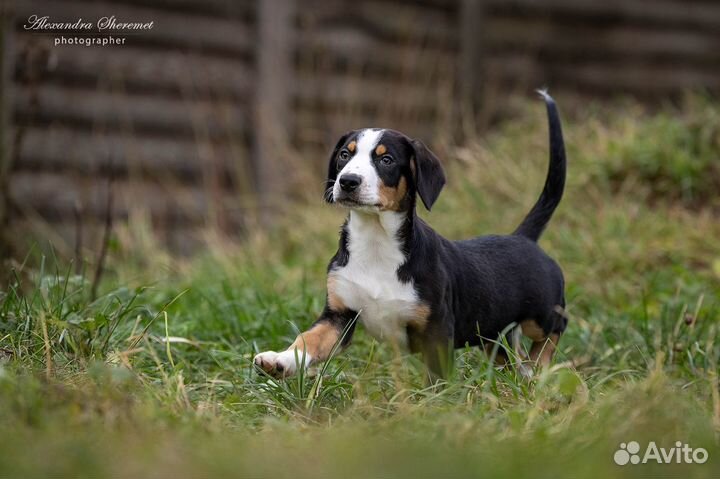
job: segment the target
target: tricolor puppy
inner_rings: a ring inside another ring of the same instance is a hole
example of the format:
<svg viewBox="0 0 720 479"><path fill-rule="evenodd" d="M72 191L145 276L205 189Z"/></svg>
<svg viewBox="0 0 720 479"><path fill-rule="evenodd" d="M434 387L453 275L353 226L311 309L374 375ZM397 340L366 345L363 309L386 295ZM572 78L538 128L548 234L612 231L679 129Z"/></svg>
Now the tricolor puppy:
<svg viewBox="0 0 720 479"><path fill-rule="evenodd" d="M493 345L512 323L519 325L519 330L533 341L529 359L542 365L548 365L566 324L563 275L558 265L539 248L537 241L561 199L565 183L566 163L559 115L552 97L542 93L547 108L550 144L550 164L544 188L537 202L513 234L505 236L486 236L452 242L438 234L416 214L417 197L429 211L445 185L445 176L438 158L421 142L396 131L384 129L366 129L349 132L340 138L329 160L326 200L350 211L341 231L338 250L328 266L326 305L318 320L283 352L266 351L255 356L254 363L268 374L278 377L293 375L299 368L325 361L339 340L344 347L351 341L356 319L377 339L388 341L422 354L432 376L446 375L452 347ZM507 334L510 342L519 341L518 334Z"/></svg>

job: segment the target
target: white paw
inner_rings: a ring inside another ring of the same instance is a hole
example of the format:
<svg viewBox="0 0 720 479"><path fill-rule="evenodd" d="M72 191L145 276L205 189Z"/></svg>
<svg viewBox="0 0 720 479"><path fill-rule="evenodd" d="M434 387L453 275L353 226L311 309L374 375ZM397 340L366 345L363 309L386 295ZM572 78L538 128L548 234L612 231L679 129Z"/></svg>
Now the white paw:
<svg viewBox="0 0 720 479"><path fill-rule="evenodd" d="M528 380L532 379L534 375L534 371L531 364L529 364L526 362L522 362L517 365L519 373L522 377Z"/></svg>
<svg viewBox="0 0 720 479"><path fill-rule="evenodd" d="M268 374L274 377L279 378L291 376L295 374L300 366L304 366L305 370L310 365L311 359L310 355L299 350L297 352L297 359L295 349L291 349L279 353L272 351L266 351L255 356L254 360L254 364Z"/></svg>

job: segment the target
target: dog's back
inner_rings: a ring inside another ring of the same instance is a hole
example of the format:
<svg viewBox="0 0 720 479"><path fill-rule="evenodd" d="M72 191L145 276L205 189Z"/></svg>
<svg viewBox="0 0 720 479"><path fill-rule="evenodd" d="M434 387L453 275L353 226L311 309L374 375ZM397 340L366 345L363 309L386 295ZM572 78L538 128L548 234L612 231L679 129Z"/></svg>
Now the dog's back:
<svg viewBox="0 0 720 479"><path fill-rule="evenodd" d="M554 311L556 306L564 307L564 281L561 269L536 243L521 235L487 236L454 242L462 260L457 263L455 287L459 296L467 299L457 304L455 342L457 347L465 343L478 344L481 338L494 339L511 323L519 324L532 319L548 334L555 333L561 334L565 328L565 320Z"/></svg>

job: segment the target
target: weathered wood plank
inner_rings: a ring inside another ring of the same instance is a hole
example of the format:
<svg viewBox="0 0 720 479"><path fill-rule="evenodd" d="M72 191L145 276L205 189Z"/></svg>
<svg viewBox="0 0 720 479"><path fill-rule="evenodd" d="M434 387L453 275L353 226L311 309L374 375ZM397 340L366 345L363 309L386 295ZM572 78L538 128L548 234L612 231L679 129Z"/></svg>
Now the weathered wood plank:
<svg viewBox="0 0 720 479"><path fill-rule="evenodd" d="M380 127L398 129L412 136L416 136L429 141L434 138L437 131L435 127L438 119L438 112L430 111L417 112L403 115L389 115L385 112L371 112L359 110L349 110L320 111L313 108L296 110L296 122L294 128L294 139L297 145L302 149L309 145L329 149L338 136L350 130L368 127Z"/></svg>
<svg viewBox="0 0 720 479"><path fill-rule="evenodd" d="M27 129L21 144L15 171L64 171L101 177L107 173L111 155L113 160L112 167L117 176L164 178L197 183L206 175L218 174L226 178L221 184L232 181L229 175L235 158L233 146L227 143L205 142L182 138L141 137L129 132L94 133L87 130L77 130L62 126L38 127L33 126Z"/></svg>
<svg viewBox="0 0 720 479"><path fill-rule="evenodd" d="M450 14L458 11L458 0L396 0L396 3L413 5L414 6L420 6L438 9Z"/></svg>
<svg viewBox="0 0 720 479"><path fill-rule="evenodd" d="M2 2L0 6L0 260L2 260L8 252L9 246L6 232L9 219L8 202L7 194L13 154L12 146L14 130L11 119L11 107L14 88L12 80L14 68L15 50L15 36L13 28L13 17L8 2Z"/></svg>
<svg viewBox="0 0 720 479"><path fill-rule="evenodd" d="M61 48L53 48L48 45L51 56L44 76L47 83L64 83L95 88L103 82L133 92L181 95L187 98L202 98L210 96L226 99L245 100L253 87L254 75L249 64L241 60L225 59L157 49L141 49L124 46L113 48L91 48L79 46L68 46ZM39 37L21 33L17 38L19 52L30 40L37 41ZM41 37L43 41L50 42L51 38Z"/></svg>
<svg viewBox="0 0 720 479"><path fill-rule="evenodd" d="M329 73L312 75L299 75L293 86L293 94L303 103L314 103L320 105L336 105L342 107L369 105L381 111L411 110L432 108L447 100L442 91L437 88L439 81L433 81L432 77L424 79L425 84L415 81L391 81L363 78L362 76L336 75Z"/></svg>
<svg viewBox="0 0 720 479"><path fill-rule="evenodd" d="M85 216L93 218L103 218L105 214L107 194L107 183L91 176L83 176L19 171L15 173L9 190L13 206L21 212L29 210L39 213L42 217L52 221L71 221L76 202L81 202ZM199 187L179 185L172 182L146 182L134 180L130 182L116 180L113 184L113 193L114 197L113 214L117 218L126 219L132 210L148 212L153 219L160 221L170 215L173 222L197 225L205 223L210 218L209 211L219 206L237 210L237 200L233 195L225 193L219 196L220 205L213 205L216 196Z"/></svg>
<svg viewBox="0 0 720 479"><path fill-rule="evenodd" d="M356 31L340 29L318 29L302 31L298 36L296 67L302 71L315 71L318 65L333 70L360 74L364 77L395 79L425 77L440 69L447 74L447 65L454 64L457 52L434 45L404 45L377 39Z"/></svg>
<svg viewBox="0 0 720 479"><path fill-rule="evenodd" d="M85 128L100 127L135 132L144 136L150 134L167 136L200 135L214 139L241 139L248 127L247 117L249 113L240 105L224 101L191 100L147 94L137 95L121 91L110 92L98 90L48 84L35 88L19 85L14 96L15 117L23 123L32 116L35 122L46 125L61 124Z"/></svg>
<svg viewBox="0 0 720 479"><path fill-rule="evenodd" d="M483 26L484 9L482 0L461 0L460 31L460 56L459 67L460 89L460 101L465 111L459 112L464 115L470 114L474 118L476 114L476 110L479 106L482 77L483 76L482 67L483 43L484 37L477 32Z"/></svg>
<svg viewBox="0 0 720 479"><path fill-rule="evenodd" d="M620 94L629 92L646 97L650 95L658 97L671 92L679 92L690 89L709 89L715 91L720 91L720 68L710 69L679 69L673 66L634 65L630 64L621 66L604 63L589 63L584 65L565 65L553 67L549 73L551 78L566 79L580 86L586 91L591 91Z"/></svg>
<svg viewBox="0 0 720 479"><path fill-rule="evenodd" d="M638 58L646 61L665 58L680 63L696 61L709 64L720 60L720 30L716 32L699 31L682 28L669 29L622 24L611 26L561 25L546 19L535 18L494 17L484 30L484 36L489 48L495 51L507 51L542 52L551 62L555 56L563 56L566 60L569 55L579 58L591 56Z"/></svg>
<svg viewBox="0 0 720 479"><path fill-rule="evenodd" d="M369 0L357 3L355 9L358 15L365 19L367 23L377 29L385 31L387 35L400 41L416 41L444 46L450 48L455 48L458 44L458 38L455 15L432 8L426 8L417 5L392 3L381 0Z"/></svg>
<svg viewBox="0 0 720 479"><path fill-rule="evenodd" d="M487 71L492 72L491 79L495 87L502 86L509 90L524 85L527 89L548 86L554 89L561 88L574 89L585 93L606 94L632 94L647 98L652 96L657 97L690 89L705 88L720 92L720 67L711 64L704 68L679 69L672 65L639 64L632 62L623 63L588 60L582 63L570 64L566 62L539 62L536 56L529 54L521 54L505 55L491 55L486 59Z"/></svg>
<svg viewBox="0 0 720 479"><path fill-rule="evenodd" d="M254 43L254 33L252 28L242 21L200 16L193 17L190 22L188 15L165 10L128 5L120 5L114 2L100 1L92 2L31 0L16 2L18 25L21 29L31 15L48 15L52 21L75 21L80 18L93 23L103 17L115 15L118 22L154 22L153 29L134 32L120 31L104 31L113 35L127 37L125 46L155 45L170 48L196 48L208 53L217 53L229 55L251 55ZM66 33L65 36L72 37L73 33ZM48 35L46 32L38 35Z"/></svg>
<svg viewBox="0 0 720 479"><path fill-rule="evenodd" d="M209 16L214 16L226 18L240 19L249 23L253 22L256 14L257 0L115 0L114 3L133 5L169 10L177 13L190 14L194 17L198 15Z"/></svg>
<svg viewBox="0 0 720 479"><path fill-rule="evenodd" d="M411 3L400 3L381 0L367 0L360 2L350 2L346 0L324 0L320 3L316 0L312 9L312 3L302 11L299 24L310 29L341 29L358 32L376 39L403 44L430 44L447 48L457 48L458 37L455 25L456 20L454 12Z"/></svg>
<svg viewBox="0 0 720 479"><path fill-rule="evenodd" d="M608 0L604 1L588 0L487 0L488 12L491 16L500 12L517 17L536 17L540 15L548 17L561 18L576 24L599 24L616 23L621 21L647 25L661 25L669 28L678 27L701 28L716 32L720 21L720 5L716 2L694 2L674 0L655 0L651 2L634 0Z"/></svg>

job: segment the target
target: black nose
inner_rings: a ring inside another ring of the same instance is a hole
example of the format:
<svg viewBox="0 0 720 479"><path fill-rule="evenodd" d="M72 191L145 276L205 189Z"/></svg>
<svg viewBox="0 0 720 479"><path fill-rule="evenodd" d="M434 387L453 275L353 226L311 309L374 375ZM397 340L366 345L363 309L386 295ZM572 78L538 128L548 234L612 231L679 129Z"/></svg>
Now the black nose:
<svg viewBox="0 0 720 479"><path fill-rule="evenodd" d="M355 190L361 183L363 178L358 175L354 174L345 174L339 178L339 182L342 190L346 192L351 192Z"/></svg>

